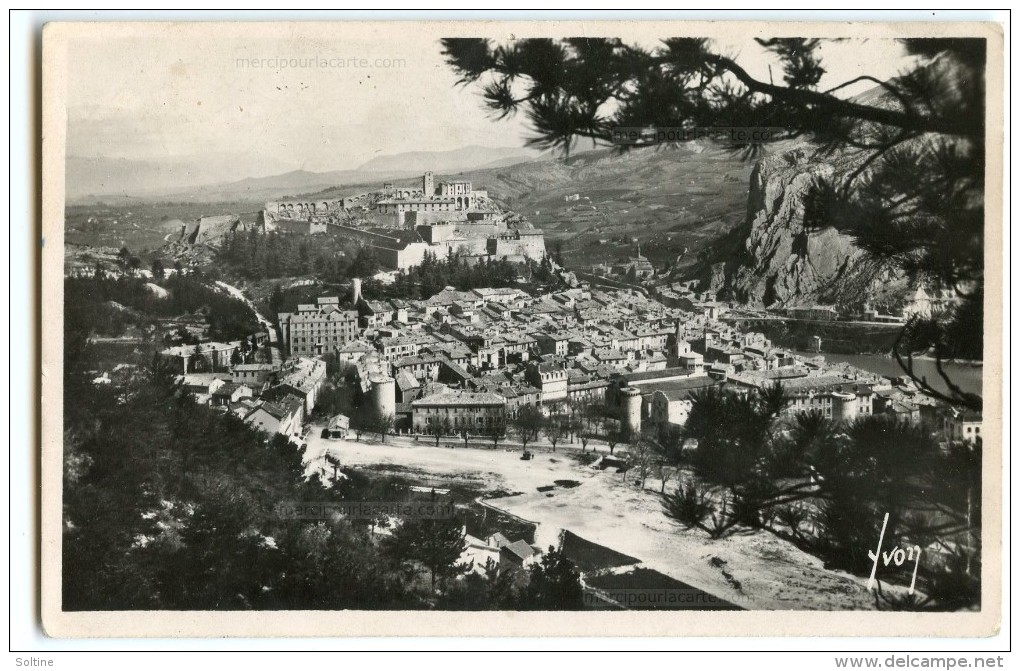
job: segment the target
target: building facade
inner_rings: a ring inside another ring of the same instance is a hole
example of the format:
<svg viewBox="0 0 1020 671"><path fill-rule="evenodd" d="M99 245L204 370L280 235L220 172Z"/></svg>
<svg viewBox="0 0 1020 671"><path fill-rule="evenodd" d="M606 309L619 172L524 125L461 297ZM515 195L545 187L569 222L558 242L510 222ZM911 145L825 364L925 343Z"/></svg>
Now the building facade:
<svg viewBox="0 0 1020 671"><path fill-rule="evenodd" d="M981 432L982 426L982 415L974 411L950 408L943 414L943 427L946 437L951 441L972 444L979 444L982 440Z"/></svg>
<svg viewBox="0 0 1020 671"><path fill-rule="evenodd" d="M528 366L526 378L529 383L540 390L542 405L566 400L568 396L568 374L566 370L553 364L535 363Z"/></svg>
<svg viewBox="0 0 1020 671"><path fill-rule="evenodd" d="M652 396L650 406L650 420L658 426L667 425L682 426L686 424L689 414L693 407L689 392L685 390L656 390Z"/></svg>
<svg viewBox="0 0 1020 671"><path fill-rule="evenodd" d="M299 305L296 313L279 313L278 318L283 342L289 354L293 356L301 355L312 356L328 354L358 338L358 311L340 309L338 297L319 298L316 305L307 304Z"/></svg>
<svg viewBox="0 0 1020 671"><path fill-rule="evenodd" d="M446 390L412 402L412 423L414 430L420 433L433 433L441 426L444 430L456 433L462 431L480 434L488 432L505 422L506 412L506 399L502 396L492 393L455 390Z"/></svg>

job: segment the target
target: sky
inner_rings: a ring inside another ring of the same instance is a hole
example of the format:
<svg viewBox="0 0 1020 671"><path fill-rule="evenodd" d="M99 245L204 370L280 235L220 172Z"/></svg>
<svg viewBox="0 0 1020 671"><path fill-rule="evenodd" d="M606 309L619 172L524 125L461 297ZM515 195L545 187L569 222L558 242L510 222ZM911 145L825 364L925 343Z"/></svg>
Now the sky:
<svg viewBox="0 0 1020 671"><path fill-rule="evenodd" d="M384 33L377 23L352 32L347 25L339 36L321 26L294 23L289 34L264 30L225 30L223 35L191 33L187 26L171 25L160 31L133 30L121 35L95 35L75 39L69 44L67 155L201 166L202 181L230 181L250 176L265 176L298 169L317 171L353 169L376 156L411 151L446 151L472 145L499 147L520 146L529 135L524 118L495 121L483 110L478 87L456 87L456 76L443 61L437 33L408 23ZM866 72L881 78L893 76L907 64L900 46L888 38L830 43L822 49L828 73L821 84L823 89ZM749 38L717 41L716 47L733 56L753 75L767 81L769 56ZM491 36L499 41L513 38L494 29ZM655 42L645 31L638 42ZM772 68L777 82L781 77L779 67Z"/></svg>

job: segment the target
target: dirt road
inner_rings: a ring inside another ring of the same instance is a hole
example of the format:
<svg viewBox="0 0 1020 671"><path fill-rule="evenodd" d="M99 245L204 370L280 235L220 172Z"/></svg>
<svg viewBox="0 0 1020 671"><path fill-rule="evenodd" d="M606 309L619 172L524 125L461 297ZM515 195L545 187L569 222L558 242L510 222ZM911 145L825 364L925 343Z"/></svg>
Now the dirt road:
<svg viewBox="0 0 1020 671"><path fill-rule="evenodd" d="M255 314L258 321L265 327L268 332L270 357L273 364L281 364L283 360L283 356L276 326L259 312L255 305L243 292L240 288L221 281L216 281L216 284L228 292L234 297L246 303L252 310Z"/></svg>

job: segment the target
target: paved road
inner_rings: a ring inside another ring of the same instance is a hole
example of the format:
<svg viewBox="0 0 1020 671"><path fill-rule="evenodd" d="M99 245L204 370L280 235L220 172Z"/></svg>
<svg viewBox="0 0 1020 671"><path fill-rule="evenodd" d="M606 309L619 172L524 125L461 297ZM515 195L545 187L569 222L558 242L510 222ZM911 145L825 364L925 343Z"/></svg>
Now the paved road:
<svg viewBox="0 0 1020 671"><path fill-rule="evenodd" d="M221 281L217 281L216 284L238 299L243 301L251 308L259 322L265 327L268 332L269 340L269 350L272 364L282 364L283 360L283 355L280 345L278 332L274 323L270 321L260 313L253 302L239 288Z"/></svg>

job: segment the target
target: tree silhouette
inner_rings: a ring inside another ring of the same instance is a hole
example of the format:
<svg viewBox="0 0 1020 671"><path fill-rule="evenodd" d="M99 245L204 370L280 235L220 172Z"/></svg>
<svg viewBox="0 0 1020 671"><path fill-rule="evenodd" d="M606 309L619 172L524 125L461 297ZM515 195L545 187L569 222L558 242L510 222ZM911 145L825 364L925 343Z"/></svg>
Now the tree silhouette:
<svg viewBox="0 0 1020 671"><path fill-rule="evenodd" d="M578 438L585 428L584 421L579 412L575 407L571 414L567 419L567 428L571 443Z"/></svg>
<svg viewBox="0 0 1020 671"><path fill-rule="evenodd" d="M822 92L816 88L825 70L818 51L824 40L807 38L757 39L758 44L775 55L783 67L784 85L756 80L733 58L716 52L707 38L667 38L657 48L647 49L613 38L521 39L499 47L482 38L450 38L442 40L443 53L463 84L481 83L484 105L500 118L513 117L522 107L536 135L530 143L543 148L569 149L580 137L610 145L615 127L676 128L696 126L773 127L785 128L784 138L806 136L821 142L847 144L856 141L850 122L865 122L902 132L959 136L979 141L983 134L983 76L967 82L947 81L919 67L893 82L883 82L865 74ZM984 64L984 39L904 39L908 51L931 58L945 56L952 59L954 67L980 72ZM894 104L870 104L836 95L842 88L867 80L888 93ZM652 138L639 144L655 144Z"/></svg>
<svg viewBox="0 0 1020 671"><path fill-rule="evenodd" d="M434 436L435 440L435 446L438 447L440 442L441 437L451 434L453 429L449 416L444 415L430 425L430 429Z"/></svg>
<svg viewBox="0 0 1020 671"><path fill-rule="evenodd" d="M507 433L507 427L505 418L502 417L497 419L489 430L489 436L493 442L493 449L497 449L499 441L505 438Z"/></svg>
<svg viewBox="0 0 1020 671"><path fill-rule="evenodd" d="M332 478L335 485L338 481L339 469L342 464L337 457L327 452L324 457L324 460L328 466L332 469L333 474Z"/></svg>
<svg viewBox="0 0 1020 671"><path fill-rule="evenodd" d="M944 610L972 606L980 600L980 516L976 503L980 486L980 449L963 445L944 450L936 443L931 426L910 424L885 415L867 415L836 424L817 412L786 415L783 397L776 388L740 395L712 389L692 394L692 407L682 437L697 444L689 459L697 474L663 497L664 513L686 527L700 528L715 538L744 529L768 530L846 570L865 574L871 565L867 552L878 536L885 514L889 515L883 540L887 547L916 545L924 549L939 547L917 574L929 599L916 603L899 602L884 596L881 607ZM685 453L669 450L665 454L676 463L689 460Z"/></svg>
<svg viewBox="0 0 1020 671"><path fill-rule="evenodd" d="M558 443L568 434L569 430L568 422L567 418L560 415L552 415L544 422L543 429L544 434L551 444L554 452Z"/></svg>
<svg viewBox="0 0 1020 671"><path fill-rule="evenodd" d="M605 419L606 431L605 439L611 455L614 453L615 449L620 443L625 442L628 438L627 432L622 428L617 420Z"/></svg>
<svg viewBox="0 0 1020 671"><path fill-rule="evenodd" d="M685 484L681 482L672 494L662 494L663 509L666 516L681 524L687 529L696 528L703 530L714 539L720 538L736 525L736 519L728 513L725 501L720 509L715 500L715 493L698 487L693 483Z"/></svg>
<svg viewBox="0 0 1020 671"><path fill-rule="evenodd" d="M395 424L395 417L391 414L386 414L376 411L371 419L372 429L380 435L380 440L385 443L388 435L393 431Z"/></svg>
<svg viewBox="0 0 1020 671"><path fill-rule="evenodd" d="M373 427L374 412L364 408L362 408L350 415L350 420L349 425L351 430L355 432L357 440L361 441L361 437L364 432L374 430Z"/></svg>
<svg viewBox="0 0 1020 671"><path fill-rule="evenodd" d="M418 561L429 570L432 589L436 589L437 581L447 578L455 572L455 566L464 549L464 533L462 524L455 516L445 517L423 517L404 519L402 524L396 528L387 543L388 552L400 561ZM438 505L443 503L434 497L432 503Z"/></svg>
<svg viewBox="0 0 1020 671"><path fill-rule="evenodd" d="M526 451L528 443L535 440L545 424L545 419L541 412L536 406L530 405L525 405L518 410L517 414L510 422L513 433L522 443L523 450Z"/></svg>
<svg viewBox="0 0 1020 671"><path fill-rule="evenodd" d="M306 479L301 450L284 436L268 437L232 414L201 405L176 382L180 367L155 354L131 376L116 376L110 385L93 386L95 360L88 341L92 303L127 296L136 309L162 310L166 301L153 299L140 279L106 280L88 287L69 277L65 289L64 465L62 555L63 607L69 610L357 609L434 607L435 598L419 594L417 583L406 581L404 567L394 567L381 552L382 543L371 542L367 521L337 517L307 520L280 513L281 501L400 501L403 493L390 482L351 472L341 488L329 488L318 474ZM339 478L338 462L327 457L323 467ZM178 300L193 300L199 293Z"/></svg>
<svg viewBox="0 0 1020 671"><path fill-rule="evenodd" d="M580 575L574 564L560 551L550 546L540 561L528 567L529 581L520 594L519 607L524 610L580 610L583 606L583 590L580 580Z"/></svg>

